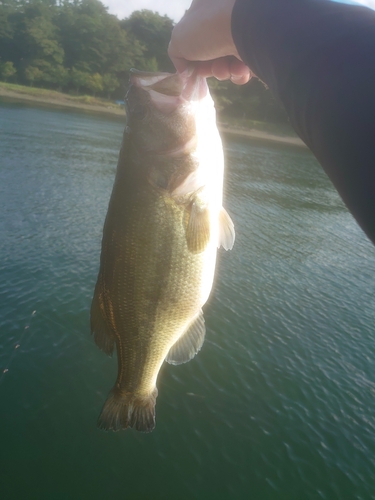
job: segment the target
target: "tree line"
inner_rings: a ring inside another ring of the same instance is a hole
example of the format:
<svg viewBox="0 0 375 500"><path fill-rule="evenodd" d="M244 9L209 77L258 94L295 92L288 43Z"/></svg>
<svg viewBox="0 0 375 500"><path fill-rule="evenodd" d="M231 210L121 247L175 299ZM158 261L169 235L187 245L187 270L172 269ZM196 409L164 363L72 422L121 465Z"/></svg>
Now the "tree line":
<svg viewBox="0 0 375 500"><path fill-rule="evenodd" d="M148 71L175 71L167 54L167 49L174 23L169 17L147 10L133 12L129 17L122 20L108 13L107 8L98 0L0 0L0 80L76 93L89 93L110 98L123 98L129 69L133 67ZM227 82L212 81L210 85L217 105L224 115L273 122L286 120L285 113L266 88L259 81L255 80L241 89Z"/></svg>

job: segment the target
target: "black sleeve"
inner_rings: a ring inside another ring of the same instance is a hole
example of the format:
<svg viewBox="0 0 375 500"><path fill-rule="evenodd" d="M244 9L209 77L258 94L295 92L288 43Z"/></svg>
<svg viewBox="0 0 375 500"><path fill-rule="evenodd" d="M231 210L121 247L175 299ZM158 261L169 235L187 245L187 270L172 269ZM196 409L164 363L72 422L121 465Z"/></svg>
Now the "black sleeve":
<svg viewBox="0 0 375 500"><path fill-rule="evenodd" d="M325 0L237 0L232 13L232 34L240 56L258 77L265 82L284 104L293 127L314 154L332 181L347 206L370 239L375 243L375 12L364 7L336 3Z"/></svg>

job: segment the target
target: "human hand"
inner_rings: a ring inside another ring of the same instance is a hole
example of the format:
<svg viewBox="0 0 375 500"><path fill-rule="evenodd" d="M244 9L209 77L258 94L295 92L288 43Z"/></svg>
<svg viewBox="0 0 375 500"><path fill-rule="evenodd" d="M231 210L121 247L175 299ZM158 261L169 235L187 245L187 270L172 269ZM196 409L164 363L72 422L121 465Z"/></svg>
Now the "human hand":
<svg viewBox="0 0 375 500"><path fill-rule="evenodd" d="M193 0L191 6L179 23L173 29L168 51L170 57L178 72L184 71L193 61L196 71L203 77L213 76L220 80L230 80L237 84L246 84L253 75L250 70L243 62L238 53L231 34L231 15L235 0Z"/></svg>

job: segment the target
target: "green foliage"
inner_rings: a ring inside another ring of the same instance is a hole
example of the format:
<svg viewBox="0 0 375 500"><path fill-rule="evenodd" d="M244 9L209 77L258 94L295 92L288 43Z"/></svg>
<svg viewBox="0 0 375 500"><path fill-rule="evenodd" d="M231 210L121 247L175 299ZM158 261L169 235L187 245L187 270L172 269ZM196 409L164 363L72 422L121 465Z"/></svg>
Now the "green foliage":
<svg viewBox="0 0 375 500"><path fill-rule="evenodd" d="M0 78L4 81L17 77L17 82L43 86L49 89L64 89L78 93L85 92L119 98L123 97L123 91L130 67L148 71L175 71L167 54L167 49L173 27L173 20L150 10L134 11L129 18L119 21L117 17L109 14L106 7L98 0L0 0ZM221 82L211 79L210 85L221 120L247 124L255 121L287 123L285 111L265 86L255 79L245 86L239 87L229 82Z"/></svg>
<svg viewBox="0 0 375 500"><path fill-rule="evenodd" d="M108 14L105 7L97 0L85 0L73 4L66 2L62 7L57 21L62 37L62 43L65 53L67 67L76 67L84 71L104 73L125 71L130 68L135 58L142 55L142 50L138 41L134 43L121 28L118 19L114 16Z"/></svg>
<svg viewBox="0 0 375 500"><path fill-rule="evenodd" d="M111 98L111 94L119 87L119 81L117 77L113 74L104 74L102 78L103 88L107 93L109 99Z"/></svg>
<svg viewBox="0 0 375 500"><path fill-rule="evenodd" d="M219 81L211 77L208 82L211 93L215 100L215 104L217 111L225 113L232 105L236 95L236 90L230 82L224 81Z"/></svg>
<svg viewBox="0 0 375 500"><path fill-rule="evenodd" d="M43 72L38 68L30 65L25 70L25 78L28 83L29 81L30 86L34 86L34 82L41 81L43 76Z"/></svg>
<svg viewBox="0 0 375 500"><path fill-rule="evenodd" d="M10 22L9 21L9 14L13 11L8 7L6 6L2 3L0 7L0 39L4 41L12 38L12 27Z"/></svg>
<svg viewBox="0 0 375 500"><path fill-rule="evenodd" d="M144 55L145 59L144 63L147 64L147 61L155 60L157 63L157 70L162 71L169 71L173 72L174 68L167 54L167 50L173 27L173 21L166 16L162 16L155 12L148 10L134 11L129 18L120 22L123 29L133 35L135 39L139 40L143 45L145 49Z"/></svg>
<svg viewBox="0 0 375 500"><path fill-rule="evenodd" d="M34 59L35 58L42 59L53 64L62 64L64 59L64 52L57 38L57 29L50 20L40 16L31 19L27 19L25 23L25 40L30 58Z"/></svg>
<svg viewBox="0 0 375 500"><path fill-rule="evenodd" d="M281 103L276 100L268 88L259 80L254 77L248 84L241 86L237 86L228 81L220 82L214 79L210 79L209 84L212 94L215 99L216 107L220 115L233 118L239 118L243 121L250 120L278 123L285 123L288 121L287 116Z"/></svg>
<svg viewBox="0 0 375 500"><path fill-rule="evenodd" d="M6 82L8 79L15 75L17 71L11 61L8 61L0 65L0 71L1 79Z"/></svg>
<svg viewBox="0 0 375 500"><path fill-rule="evenodd" d="M58 88L61 89L67 86L70 80L69 70L62 65L57 64L55 65L50 65L46 74L44 81L52 84Z"/></svg>
<svg viewBox="0 0 375 500"><path fill-rule="evenodd" d="M75 87L78 95L78 93L81 87L86 87L90 77L90 73L82 71L77 69L78 68L72 67L70 74L70 78L71 82Z"/></svg>
<svg viewBox="0 0 375 500"><path fill-rule="evenodd" d="M155 72L159 71L157 61L155 57L151 57L153 58L144 58L138 62L138 64L135 69L138 69L142 71Z"/></svg>
<svg viewBox="0 0 375 500"><path fill-rule="evenodd" d="M94 93L104 90L104 84L99 80L105 75L112 74L111 84L107 81L105 91L112 93L121 87L121 80L127 79L127 73L130 68L142 66L146 58L144 45L130 33L123 29L115 16L108 14L107 9L99 0L60 0L58 4L53 0L1 0L0 5L0 61L11 61L18 73L21 82L27 82L32 85L37 82L53 88L69 87L90 89ZM74 71L80 71L87 75L76 75ZM154 70L156 64L148 64ZM73 70L73 80L69 79ZM117 83L113 90L113 82Z"/></svg>
<svg viewBox="0 0 375 500"><path fill-rule="evenodd" d="M98 91L99 92L103 90L103 81L102 77L99 73L95 73L95 74L89 76L88 80L87 81L86 86L91 92L92 90L94 97Z"/></svg>

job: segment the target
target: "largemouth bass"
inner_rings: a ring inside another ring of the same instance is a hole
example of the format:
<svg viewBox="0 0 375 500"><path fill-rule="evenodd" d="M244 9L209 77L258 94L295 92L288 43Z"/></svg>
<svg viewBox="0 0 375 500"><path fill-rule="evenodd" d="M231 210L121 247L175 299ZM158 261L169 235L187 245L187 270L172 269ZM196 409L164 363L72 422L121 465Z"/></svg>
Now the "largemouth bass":
<svg viewBox="0 0 375 500"><path fill-rule="evenodd" d="M232 248L234 241L234 228L230 217L222 207L222 194L224 165L222 145L216 125L215 110L205 79L192 74L145 73L132 70L126 101L127 119L115 180L103 231L100 267L91 308L91 329L96 343L106 354L112 354L115 344L118 358L118 374L116 382L105 403L98 421L99 428L117 430L131 427L139 431L150 432L155 426L156 381L163 361L177 365L191 360L201 348L205 338L205 327L202 310L212 288L217 248L221 245L226 249Z"/></svg>

